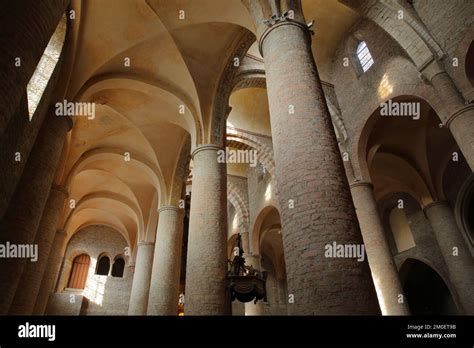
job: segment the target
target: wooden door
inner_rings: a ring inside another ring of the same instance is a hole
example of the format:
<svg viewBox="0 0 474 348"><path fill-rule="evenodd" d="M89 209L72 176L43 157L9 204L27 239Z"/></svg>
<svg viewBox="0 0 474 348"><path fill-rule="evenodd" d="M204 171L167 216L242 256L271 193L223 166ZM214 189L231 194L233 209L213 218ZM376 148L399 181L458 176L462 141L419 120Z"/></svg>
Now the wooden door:
<svg viewBox="0 0 474 348"><path fill-rule="evenodd" d="M86 254L81 254L74 259L72 268L68 284L68 288L80 289L84 289L87 278L90 262L90 257Z"/></svg>

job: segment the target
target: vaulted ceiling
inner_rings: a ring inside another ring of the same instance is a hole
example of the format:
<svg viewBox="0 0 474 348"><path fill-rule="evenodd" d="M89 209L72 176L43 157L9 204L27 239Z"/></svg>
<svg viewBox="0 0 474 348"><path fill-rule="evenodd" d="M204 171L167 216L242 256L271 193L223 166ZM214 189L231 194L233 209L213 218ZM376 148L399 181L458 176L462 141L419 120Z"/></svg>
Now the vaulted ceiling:
<svg viewBox="0 0 474 348"><path fill-rule="evenodd" d="M121 231L132 245L139 239L153 240L157 206L164 204L173 204L174 195L171 189L179 178L177 167L189 158L189 146L207 142L211 133L211 114L225 66L234 53L237 39L244 33L255 32L252 18L241 0L99 0L72 0L72 6L77 16L71 28L70 60L71 68L66 99L73 101L96 103L95 118L74 117L75 125L70 135L64 157L63 181L68 187L77 208L66 207L63 219L67 232L71 235L83 226L95 223L108 224ZM313 38L313 49L324 80L330 81L329 69L332 57L340 41L358 18L356 14L336 0L303 0L303 10L308 21L315 19L315 34ZM237 127L269 136L271 132L265 89L236 91L229 99L233 109L228 120ZM258 58L259 54L254 45L249 52ZM239 176L246 172L238 169Z"/></svg>

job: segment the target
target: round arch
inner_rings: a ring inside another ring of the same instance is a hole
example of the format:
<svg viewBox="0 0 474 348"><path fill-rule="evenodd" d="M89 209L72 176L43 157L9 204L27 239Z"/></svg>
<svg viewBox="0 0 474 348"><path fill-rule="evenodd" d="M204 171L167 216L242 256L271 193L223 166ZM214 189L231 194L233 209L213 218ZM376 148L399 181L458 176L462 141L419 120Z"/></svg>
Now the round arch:
<svg viewBox="0 0 474 348"><path fill-rule="evenodd" d="M407 258L401 266L399 271L401 280L410 309L412 314L417 315L454 315L459 314L458 306L455 299L455 294L452 290L450 285L438 271L431 265L429 261L416 258Z"/></svg>

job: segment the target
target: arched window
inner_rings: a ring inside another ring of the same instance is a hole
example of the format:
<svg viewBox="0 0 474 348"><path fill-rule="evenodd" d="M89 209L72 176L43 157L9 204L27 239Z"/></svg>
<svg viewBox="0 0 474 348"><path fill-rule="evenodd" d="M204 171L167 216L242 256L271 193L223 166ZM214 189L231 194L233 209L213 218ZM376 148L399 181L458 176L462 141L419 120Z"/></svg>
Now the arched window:
<svg viewBox="0 0 474 348"><path fill-rule="evenodd" d="M30 120L31 120L37 107L41 100L43 94L56 66L59 60L65 40L67 21L65 14L61 19L46 48L27 86L27 90L28 108Z"/></svg>
<svg viewBox="0 0 474 348"><path fill-rule="evenodd" d="M84 289L87 278L90 263L90 259L89 255L85 254L80 255L75 257L73 263L68 283L68 288L80 289Z"/></svg>
<svg viewBox="0 0 474 348"><path fill-rule="evenodd" d="M96 274L99 275L106 275L106 277L109 273L110 267L110 260L108 256L104 255L100 257L99 258L97 265Z"/></svg>
<svg viewBox="0 0 474 348"><path fill-rule="evenodd" d="M116 258L112 267L112 276L115 277L123 277L125 262L123 258L119 256L119 257Z"/></svg>
<svg viewBox="0 0 474 348"><path fill-rule="evenodd" d="M374 63L374 61L365 41L361 41L358 45L357 48L357 52L356 50L358 60L361 68L364 73L370 69L370 68Z"/></svg>

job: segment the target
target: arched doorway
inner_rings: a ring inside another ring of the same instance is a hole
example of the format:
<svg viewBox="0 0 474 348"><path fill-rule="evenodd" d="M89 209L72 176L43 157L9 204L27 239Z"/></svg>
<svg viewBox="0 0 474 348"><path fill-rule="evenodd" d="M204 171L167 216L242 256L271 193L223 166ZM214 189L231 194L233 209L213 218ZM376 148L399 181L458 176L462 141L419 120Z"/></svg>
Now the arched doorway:
<svg viewBox="0 0 474 348"><path fill-rule="evenodd" d="M68 283L68 288L79 289L84 289L88 274L89 267L90 263L90 259L89 255L85 254L81 254L74 258L73 264Z"/></svg>
<svg viewBox="0 0 474 348"><path fill-rule="evenodd" d="M412 315L455 315L459 314L451 293L444 281L436 271L422 261L411 259L407 259L403 265L400 271L404 289Z"/></svg>

